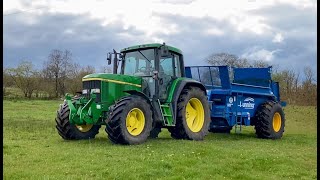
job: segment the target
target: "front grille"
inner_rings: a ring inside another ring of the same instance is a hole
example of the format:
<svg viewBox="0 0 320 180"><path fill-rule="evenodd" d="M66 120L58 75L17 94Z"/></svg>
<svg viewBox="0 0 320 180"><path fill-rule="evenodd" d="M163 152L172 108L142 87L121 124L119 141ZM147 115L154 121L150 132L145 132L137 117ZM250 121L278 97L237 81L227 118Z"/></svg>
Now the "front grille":
<svg viewBox="0 0 320 180"><path fill-rule="evenodd" d="M90 97L91 88L92 89L96 89L96 88L100 89L100 93L97 93L96 96L96 102L101 102L101 92L102 94L101 85L101 81L97 80L94 80L90 81L83 81L83 90L87 89L88 91L89 89L89 93L81 95L87 98L88 100Z"/></svg>

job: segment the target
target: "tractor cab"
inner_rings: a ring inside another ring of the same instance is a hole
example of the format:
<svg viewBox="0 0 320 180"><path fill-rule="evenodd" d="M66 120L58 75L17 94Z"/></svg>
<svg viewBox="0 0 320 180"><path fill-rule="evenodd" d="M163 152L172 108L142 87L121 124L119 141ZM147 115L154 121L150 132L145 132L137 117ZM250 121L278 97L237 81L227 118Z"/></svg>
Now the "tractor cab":
<svg viewBox="0 0 320 180"><path fill-rule="evenodd" d="M128 47L123 49L118 54L114 49L113 53L109 53L107 58L109 66L111 64L113 58L113 74L127 75L131 76L142 77L142 90L145 95L150 98L154 98L158 99L162 102L166 100L168 93L170 85L176 78L184 76L183 56L181 50L170 46L165 45L165 44L147 44Z"/></svg>

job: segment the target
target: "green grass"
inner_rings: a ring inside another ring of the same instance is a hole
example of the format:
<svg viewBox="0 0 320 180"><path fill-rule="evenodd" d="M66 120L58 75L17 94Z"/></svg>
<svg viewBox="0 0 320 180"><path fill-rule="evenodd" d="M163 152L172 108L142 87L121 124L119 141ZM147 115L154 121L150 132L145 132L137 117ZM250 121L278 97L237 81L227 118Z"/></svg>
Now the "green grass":
<svg viewBox="0 0 320 180"><path fill-rule="evenodd" d="M245 127L242 134L235 134L234 129L230 135L218 134L209 134L204 141L173 140L167 130L163 130L158 139L150 139L144 144L132 146L114 145L108 139L103 126L96 138L92 140L70 141L62 140L55 129L55 114L61 101L42 101L38 100L28 101L12 101L4 100L4 117L3 121L4 139L3 151L4 179L269 179L317 179L317 152L316 111L315 107L297 107L290 106L285 108L286 120L285 134L281 140L272 140L256 139L253 127Z"/></svg>

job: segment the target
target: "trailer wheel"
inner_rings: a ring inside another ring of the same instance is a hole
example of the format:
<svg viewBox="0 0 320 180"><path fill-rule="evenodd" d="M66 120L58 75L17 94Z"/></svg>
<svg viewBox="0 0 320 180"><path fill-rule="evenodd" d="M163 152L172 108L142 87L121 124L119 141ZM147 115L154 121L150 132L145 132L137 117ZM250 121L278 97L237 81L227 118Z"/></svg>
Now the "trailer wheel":
<svg viewBox="0 0 320 180"><path fill-rule="evenodd" d="M111 110L110 118L106 122L106 130L108 137L113 143L120 144L139 144L145 142L150 134L152 127L153 120L152 116L152 112L150 104L143 98L135 95L131 95L123 98L116 103Z"/></svg>
<svg viewBox="0 0 320 180"><path fill-rule="evenodd" d="M285 116L282 108L280 104L272 101L268 101L263 104L258 108L255 119L255 126L256 134L258 138L271 139L279 139L283 136L285 124Z"/></svg>
<svg viewBox="0 0 320 180"><path fill-rule="evenodd" d="M208 134L208 130L210 122L209 106L206 95L200 88L196 87L190 87L184 89L181 93L178 100L176 126L168 128L169 132L170 132L172 137L176 139L202 140Z"/></svg>
<svg viewBox="0 0 320 180"><path fill-rule="evenodd" d="M68 140L91 139L92 139L99 133L100 125L94 125L90 124L84 125L79 125L71 124L69 121L69 115L70 111L66 101L62 104L57 112L57 117L55 118L56 124L56 130L57 128L59 134L63 139ZM74 102L75 101L79 98L74 98Z"/></svg>

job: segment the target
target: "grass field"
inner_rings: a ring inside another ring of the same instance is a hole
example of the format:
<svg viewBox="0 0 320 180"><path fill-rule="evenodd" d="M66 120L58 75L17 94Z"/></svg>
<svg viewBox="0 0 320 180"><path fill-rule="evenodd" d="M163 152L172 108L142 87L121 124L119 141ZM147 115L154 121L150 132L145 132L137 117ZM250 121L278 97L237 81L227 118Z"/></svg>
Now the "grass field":
<svg viewBox="0 0 320 180"><path fill-rule="evenodd" d="M209 134L204 141L173 140L167 130L163 130L158 139L150 139L144 144L132 146L114 145L108 139L103 126L95 140L67 141L61 139L56 130L54 120L60 101L12 101L4 100L3 136L4 179L269 179L317 179L317 134L316 130L317 116L315 107L297 107L289 106L285 108L286 120L285 134L281 140L265 140L255 138L254 127L245 127L242 134L235 134L234 129L230 135L218 134Z"/></svg>

